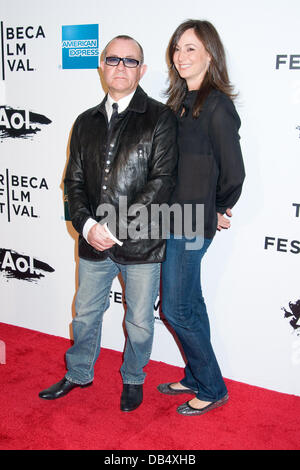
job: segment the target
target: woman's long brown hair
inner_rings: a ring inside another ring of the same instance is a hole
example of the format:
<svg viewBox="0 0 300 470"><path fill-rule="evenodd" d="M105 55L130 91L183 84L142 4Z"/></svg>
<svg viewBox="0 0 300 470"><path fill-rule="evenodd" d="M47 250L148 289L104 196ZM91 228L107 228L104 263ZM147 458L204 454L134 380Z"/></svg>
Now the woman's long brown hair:
<svg viewBox="0 0 300 470"><path fill-rule="evenodd" d="M233 94L233 88L230 83L228 75L224 48L219 36L215 28L210 22L203 20L194 20L190 19L179 25L172 36L169 44L167 53L169 64L169 86L166 92L168 99L167 104L176 112L178 112L187 92L187 88L186 81L181 78L175 67L173 60L175 49L182 34L189 29L194 29L195 34L202 43L211 57L210 65L198 92L193 111L193 117L198 117L201 111L204 101L212 89L217 89L223 92L232 100L236 95Z"/></svg>

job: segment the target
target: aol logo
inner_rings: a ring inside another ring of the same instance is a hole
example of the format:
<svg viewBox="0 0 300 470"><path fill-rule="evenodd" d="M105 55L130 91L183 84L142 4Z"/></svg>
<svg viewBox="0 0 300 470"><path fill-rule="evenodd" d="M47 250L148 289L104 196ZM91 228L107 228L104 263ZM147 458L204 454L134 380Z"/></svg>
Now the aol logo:
<svg viewBox="0 0 300 470"><path fill-rule="evenodd" d="M14 261L11 251L6 251L5 255L4 256L1 268L2 270L6 270L19 271L20 273L24 273L28 272L32 274L36 272L34 268L33 258L29 256L27 261L27 259L23 257L16 257Z"/></svg>
<svg viewBox="0 0 300 470"><path fill-rule="evenodd" d="M30 123L30 118L28 110L16 111L9 108L1 107L0 110L0 127L5 127L7 130L12 128L18 130L23 128L28 129L36 129L37 125L34 123Z"/></svg>
<svg viewBox="0 0 300 470"><path fill-rule="evenodd" d="M53 273L55 270L51 266L44 262L40 260L36 259L31 256L25 256L18 253L9 249L0 248L0 268L2 276L8 279L16 279L31 282L35 282L45 277L45 273Z"/></svg>

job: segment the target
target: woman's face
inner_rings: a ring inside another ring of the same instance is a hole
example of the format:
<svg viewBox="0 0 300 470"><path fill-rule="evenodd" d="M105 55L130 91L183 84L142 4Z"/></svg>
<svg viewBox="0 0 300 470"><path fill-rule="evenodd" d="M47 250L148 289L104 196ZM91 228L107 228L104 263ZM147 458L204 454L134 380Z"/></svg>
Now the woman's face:
<svg viewBox="0 0 300 470"><path fill-rule="evenodd" d="M189 90L195 90L199 89L208 68L211 58L209 54L206 50L203 44L196 35L193 28L192 28L185 31L181 36L175 48L173 59L174 64L181 78L185 79Z"/></svg>

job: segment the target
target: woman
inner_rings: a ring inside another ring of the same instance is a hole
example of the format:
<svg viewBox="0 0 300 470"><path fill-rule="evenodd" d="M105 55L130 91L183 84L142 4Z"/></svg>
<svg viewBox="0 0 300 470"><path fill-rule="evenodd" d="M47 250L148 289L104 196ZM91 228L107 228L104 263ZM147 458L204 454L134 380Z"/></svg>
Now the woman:
<svg viewBox="0 0 300 470"><path fill-rule="evenodd" d="M217 32L212 24L206 21L188 20L179 26L174 33L169 44L168 53L170 64L170 84L168 90L168 104L178 116L178 144L179 148L178 181L170 202L180 204L183 214L187 211L185 204L193 208L191 220L185 219L184 230L187 220L191 223L192 231L202 235L195 238L193 247L189 238L174 236L180 228L174 219L171 229L171 236L167 243L167 254L162 269L162 310L167 320L175 331L182 345L187 361L184 378L180 382L160 384L157 389L163 393L173 395L184 393L194 393L195 397L177 408L178 413L185 415L200 415L225 403L228 399L227 390L210 341L210 328L206 308L201 289L200 276L201 261L217 230L230 227L229 221L223 214L231 215L231 209L240 197L245 174L239 140L238 130L240 126L240 120L232 101L233 97L232 90L228 77L224 49ZM201 224L197 218L196 207L204 207L204 216Z"/></svg>

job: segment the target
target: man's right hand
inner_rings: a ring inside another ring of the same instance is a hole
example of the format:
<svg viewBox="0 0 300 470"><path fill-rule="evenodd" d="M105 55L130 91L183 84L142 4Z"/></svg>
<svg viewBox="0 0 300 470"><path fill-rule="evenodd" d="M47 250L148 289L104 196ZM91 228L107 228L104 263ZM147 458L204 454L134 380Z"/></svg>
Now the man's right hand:
<svg viewBox="0 0 300 470"><path fill-rule="evenodd" d="M108 235L103 225L97 223L93 225L89 231L87 236L87 240L89 243L94 248L99 251L103 251L108 249L112 247L115 243Z"/></svg>

